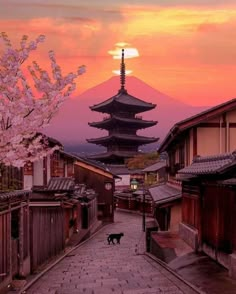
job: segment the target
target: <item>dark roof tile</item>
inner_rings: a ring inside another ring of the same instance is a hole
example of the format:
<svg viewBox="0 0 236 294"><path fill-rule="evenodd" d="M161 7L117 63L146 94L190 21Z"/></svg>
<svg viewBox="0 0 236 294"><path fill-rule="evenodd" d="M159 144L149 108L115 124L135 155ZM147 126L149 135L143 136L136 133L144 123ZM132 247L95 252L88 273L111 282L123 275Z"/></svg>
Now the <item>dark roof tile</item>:
<svg viewBox="0 0 236 294"><path fill-rule="evenodd" d="M162 160L164 161L159 161L154 164L149 166L144 169L143 168L143 172L148 172L157 171L162 168L166 166L166 161Z"/></svg>
<svg viewBox="0 0 236 294"><path fill-rule="evenodd" d="M4 192L0 193L0 202L3 201L9 200L16 199L28 194L29 195L31 191L27 190L14 190L16 191Z"/></svg>
<svg viewBox="0 0 236 294"><path fill-rule="evenodd" d="M179 174L191 174L195 175L208 174L215 174L219 173L225 169L226 168L231 166L232 165L236 164L236 153L226 153L224 154L201 157L199 156L194 159L192 164L178 171Z"/></svg>
<svg viewBox="0 0 236 294"><path fill-rule="evenodd" d="M168 202L177 199L181 198L181 190L168 184L163 184L149 188L149 193L151 194L153 201L157 204L167 203Z"/></svg>
<svg viewBox="0 0 236 294"><path fill-rule="evenodd" d="M116 95L98 104L96 104L90 107L92 110L96 110L106 106L115 102L116 102L129 106L135 106L142 107L150 109L154 108L157 105L150 103L146 102L127 93L129 92L126 91L119 91Z"/></svg>
<svg viewBox="0 0 236 294"><path fill-rule="evenodd" d="M45 191L69 191L74 190L75 184L74 179L72 178L68 178L54 177L56 178L51 178L47 187Z"/></svg>

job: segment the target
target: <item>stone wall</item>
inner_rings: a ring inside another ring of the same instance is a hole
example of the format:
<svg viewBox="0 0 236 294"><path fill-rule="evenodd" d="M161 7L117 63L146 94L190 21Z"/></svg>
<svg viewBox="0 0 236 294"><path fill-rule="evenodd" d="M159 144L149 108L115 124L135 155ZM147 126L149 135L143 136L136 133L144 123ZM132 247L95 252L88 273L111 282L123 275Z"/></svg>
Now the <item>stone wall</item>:
<svg viewBox="0 0 236 294"><path fill-rule="evenodd" d="M181 222L179 225L179 235L193 250L197 251L199 249L198 238L198 230L190 227L187 225Z"/></svg>

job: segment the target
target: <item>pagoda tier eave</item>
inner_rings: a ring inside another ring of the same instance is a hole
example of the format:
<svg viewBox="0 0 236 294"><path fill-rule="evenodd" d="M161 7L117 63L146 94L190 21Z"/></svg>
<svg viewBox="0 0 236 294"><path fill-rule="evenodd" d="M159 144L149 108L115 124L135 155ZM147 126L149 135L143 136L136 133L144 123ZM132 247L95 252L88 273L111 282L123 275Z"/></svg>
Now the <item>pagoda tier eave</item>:
<svg viewBox="0 0 236 294"><path fill-rule="evenodd" d="M136 118L131 119L127 118L117 117L118 116L113 116L113 117L106 119L103 120L103 121L88 123L90 126L102 129L110 129L111 126L115 124L123 125L125 126L128 122L130 128L138 130L138 129L142 129L154 126L155 125L159 122L155 121L152 121L144 120Z"/></svg>
<svg viewBox="0 0 236 294"><path fill-rule="evenodd" d="M101 153L93 155L90 155L89 158L99 160L107 159L116 157L117 158L130 158L140 153L137 151L109 151L107 152Z"/></svg>
<svg viewBox="0 0 236 294"><path fill-rule="evenodd" d="M119 144L126 145L134 144L137 146L152 143L157 142L159 139L160 138L148 137L133 135L124 135L120 134L118 135L112 135L98 138L88 139L87 140L88 143L92 143L100 145L105 146L111 145L112 142L121 143Z"/></svg>
<svg viewBox="0 0 236 294"><path fill-rule="evenodd" d="M108 99L101 103L90 106L90 109L94 111L106 113L110 113L116 111L118 107L120 109L124 108L124 110L129 111L129 110L134 113L138 113L147 111L155 108L156 104L146 102L139 99L131 95L130 95L126 92L119 92L118 94Z"/></svg>
<svg viewBox="0 0 236 294"><path fill-rule="evenodd" d="M148 111L153 109L157 106L155 105L148 107L140 107L127 104L121 104L117 107L114 105L113 105L102 107L97 108L92 106L92 107L89 108L93 111L94 111L102 113L115 113L117 110L117 108L124 111L134 113L140 113Z"/></svg>

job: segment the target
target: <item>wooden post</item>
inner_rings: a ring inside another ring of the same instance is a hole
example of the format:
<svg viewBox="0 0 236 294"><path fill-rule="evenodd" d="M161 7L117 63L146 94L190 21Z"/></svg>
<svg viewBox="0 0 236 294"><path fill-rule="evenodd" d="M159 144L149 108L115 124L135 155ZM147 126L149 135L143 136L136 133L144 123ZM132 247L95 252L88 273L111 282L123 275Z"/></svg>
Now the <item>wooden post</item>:
<svg viewBox="0 0 236 294"><path fill-rule="evenodd" d="M24 212L24 206L22 202L21 203L19 211L19 275L23 275L23 269L24 251L24 232Z"/></svg>
<svg viewBox="0 0 236 294"><path fill-rule="evenodd" d="M144 233L146 228L145 227L145 191L143 188L143 196L142 194L143 198L143 227L142 225L143 229Z"/></svg>
<svg viewBox="0 0 236 294"><path fill-rule="evenodd" d="M10 277L12 277L12 250L11 233L11 204L9 204L9 211L7 217L7 236L9 249L8 256L8 268Z"/></svg>

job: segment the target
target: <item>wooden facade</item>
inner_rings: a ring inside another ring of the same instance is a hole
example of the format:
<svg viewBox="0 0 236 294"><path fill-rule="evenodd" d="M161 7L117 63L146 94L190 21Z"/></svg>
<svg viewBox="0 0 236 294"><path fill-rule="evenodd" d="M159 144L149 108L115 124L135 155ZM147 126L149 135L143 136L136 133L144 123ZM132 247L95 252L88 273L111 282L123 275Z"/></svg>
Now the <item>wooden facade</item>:
<svg viewBox="0 0 236 294"><path fill-rule="evenodd" d="M183 183L182 188L182 221L189 224L191 226L199 229L200 231L200 201L201 203L200 196L200 188L198 183L194 182L190 185L187 181L187 183Z"/></svg>
<svg viewBox="0 0 236 294"><path fill-rule="evenodd" d="M236 266L236 258L233 257L236 250L236 231L235 227L236 217L236 153L225 154L207 157L199 157L194 160L192 164L179 171L179 177L182 181L182 212L183 218L180 227L180 235L191 247L197 251L203 251L228 269L233 277L236 277L235 264Z"/></svg>
<svg viewBox="0 0 236 294"><path fill-rule="evenodd" d="M143 191L139 190L138 191L128 192L122 192L118 191L114 193L116 208L118 209L135 212L136 213L140 214L144 213L150 216L154 215L153 214L153 205L152 200L148 192L146 191L145 193L145 197L143 197Z"/></svg>
<svg viewBox="0 0 236 294"><path fill-rule="evenodd" d="M92 189L96 192L97 196L98 214L98 219L107 222L114 222L114 202L115 176L103 167L98 165L92 161L88 161L84 159L77 158L75 165L75 179L76 183L81 184L86 184L87 187Z"/></svg>
<svg viewBox="0 0 236 294"><path fill-rule="evenodd" d="M32 163L28 162L23 169L19 169L11 167L2 167L1 171L0 190L7 190L27 188L27 190L21 190L10 192L0 194L0 292L6 289L13 279L25 277L31 272L33 272L53 257L60 253L71 240L74 235L74 240L79 240L90 234L91 229L96 226L98 212L97 195L91 188L95 186L102 196L104 191L88 180L90 187L89 191L85 186L83 190L76 189L74 175L74 164L77 159L61 149L56 151L51 155ZM111 193L114 188L114 180L113 175L105 172L102 178L98 178L98 180L104 180L105 189ZM106 199L102 198L104 202L108 199L109 211L105 204L104 217L109 220L113 220L113 211L110 207L113 202L113 194L108 194ZM93 175L99 174L92 170L89 176L92 180ZM109 187L105 185L109 183Z"/></svg>
<svg viewBox="0 0 236 294"><path fill-rule="evenodd" d="M31 246L31 271L33 272L42 264L47 260L60 253L64 249L65 245L64 229L63 212L63 208L55 205L56 206L41 207L31 206L31 220L30 224Z"/></svg>
<svg viewBox="0 0 236 294"><path fill-rule="evenodd" d="M144 178L145 185L149 185L147 186L159 184L163 183L167 181L167 170L166 165L167 167L166 160L161 160L157 162L156 163L149 166L144 169L143 168Z"/></svg>
<svg viewBox="0 0 236 294"><path fill-rule="evenodd" d="M211 108L196 115L176 123L170 130L166 137L163 141L158 151L168 153L167 171L168 173L168 183L182 188L182 220L180 223L180 235L194 248L198 248L203 236L210 238L211 231L212 227L208 218L210 213L221 215L215 207L215 211L213 207L218 196L213 196L219 194L220 190L206 185L200 184L199 180L192 178L190 182L186 180L182 184L179 177L178 172L191 164L199 156L209 157L213 155L219 155L232 152L236 149L236 134L235 130L236 122L236 98ZM212 244L216 242L211 240L206 242ZM210 194L215 199L210 199Z"/></svg>
<svg viewBox="0 0 236 294"><path fill-rule="evenodd" d="M183 222L189 226L196 229L198 232L198 249L201 249L205 245L209 246L213 249L217 251L221 250L225 253L232 253L236 248L236 231L234 228L234 224L236 220L236 193L235 189L226 185L220 185L213 181L207 183L201 182L198 183L198 188L195 181L193 184L191 182L183 183ZM185 192L187 188L188 193Z"/></svg>
<svg viewBox="0 0 236 294"><path fill-rule="evenodd" d="M235 130L236 126L236 98L229 101L211 108L205 111L177 123L173 126L162 143L158 151L161 152L167 151L168 155L168 180L174 182L176 179L176 175L178 171L191 163L195 156L208 156L216 154L222 154L228 152L233 152L236 148L236 134Z"/></svg>
<svg viewBox="0 0 236 294"><path fill-rule="evenodd" d="M46 187L34 187L30 199L30 214L31 252L31 272L35 271L38 267L44 263L49 259L55 256L63 250L72 235L78 228L78 218L81 217L80 206L79 200L72 198L75 184L73 179L69 178L56 177L51 179ZM43 239L41 238L42 234L45 235Z"/></svg>
<svg viewBox="0 0 236 294"><path fill-rule="evenodd" d="M29 192L25 191L19 191L17 192L12 192L4 193L0 195L0 268L0 292L7 288L7 285L16 277L25 277L30 271L30 258L29 235Z"/></svg>
<svg viewBox="0 0 236 294"><path fill-rule="evenodd" d="M160 231L170 231L174 232L178 231L178 226L181 219L181 189L174 186L166 183L161 183L163 184L156 185L149 187L149 192L151 196L153 204L154 217L157 222Z"/></svg>

